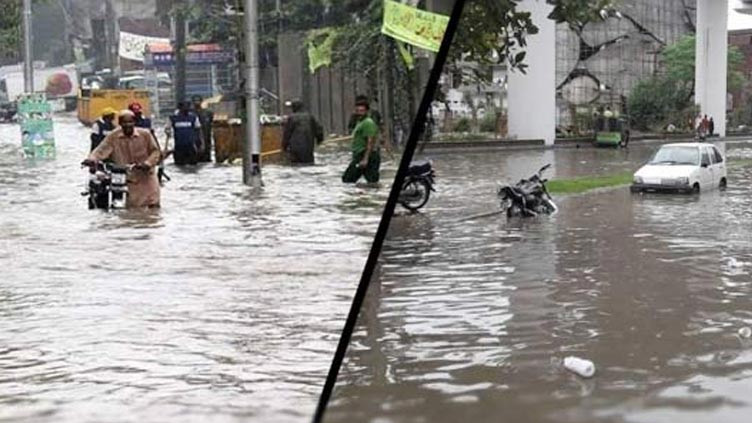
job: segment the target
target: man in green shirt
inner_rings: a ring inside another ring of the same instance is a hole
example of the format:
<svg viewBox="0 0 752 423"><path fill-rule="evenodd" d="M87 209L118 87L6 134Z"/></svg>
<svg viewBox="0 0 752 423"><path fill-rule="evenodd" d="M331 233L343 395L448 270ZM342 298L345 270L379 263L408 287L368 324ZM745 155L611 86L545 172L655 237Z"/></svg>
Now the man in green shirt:
<svg viewBox="0 0 752 423"><path fill-rule="evenodd" d="M367 100L363 99L359 99L355 105L355 113L359 118L352 133L352 160L342 176L342 181L346 183L356 183L363 175L369 183L375 183L379 181L380 171L380 156L378 140L379 130L378 126L369 115L369 104Z"/></svg>

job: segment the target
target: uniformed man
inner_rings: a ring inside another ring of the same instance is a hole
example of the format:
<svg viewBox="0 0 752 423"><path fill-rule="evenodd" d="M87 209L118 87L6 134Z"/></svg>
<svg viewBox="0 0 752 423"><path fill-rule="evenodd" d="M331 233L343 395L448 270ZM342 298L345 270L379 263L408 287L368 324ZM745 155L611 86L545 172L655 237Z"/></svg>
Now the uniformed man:
<svg viewBox="0 0 752 423"><path fill-rule="evenodd" d="M184 101L179 103L178 110L174 115L170 116L170 127L174 140L174 163L177 165L197 164L200 152L203 150L203 143L201 129L201 124L198 118L190 109L190 102Z"/></svg>
<svg viewBox="0 0 752 423"><path fill-rule="evenodd" d="M96 120L92 126L92 129L90 137L91 144L90 151L92 151L104 140L106 136L113 132L117 128L114 121L116 112L112 107L107 107L102 110L102 114L100 118Z"/></svg>

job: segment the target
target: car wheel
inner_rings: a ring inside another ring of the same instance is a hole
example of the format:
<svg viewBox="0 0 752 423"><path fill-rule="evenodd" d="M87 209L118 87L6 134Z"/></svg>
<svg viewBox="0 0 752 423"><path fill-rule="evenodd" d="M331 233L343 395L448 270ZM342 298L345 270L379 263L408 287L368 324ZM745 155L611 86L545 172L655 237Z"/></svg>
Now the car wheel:
<svg viewBox="0 0 752 423"><path fill-rule="evenodd" d="M723 191L724 190L726 190L727 186L727 182L726 178L721 178L719 185L719 189Z"/></svg>

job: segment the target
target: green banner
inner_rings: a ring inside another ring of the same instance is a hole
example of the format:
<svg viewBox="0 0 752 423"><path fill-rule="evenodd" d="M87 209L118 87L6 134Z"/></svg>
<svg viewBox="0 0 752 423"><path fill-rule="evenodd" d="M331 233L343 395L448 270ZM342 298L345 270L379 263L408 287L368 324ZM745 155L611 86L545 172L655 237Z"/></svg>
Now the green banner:
<svg viewBox="0 0 752 423"><path fill-rule="evenodd" d="M18 99L18 114L22 135L22 146L24 153L27 157L41 157L45 158L54 157L55 153L55 147L51 105L46 100L44 93L24 94Z"/></svg>
<svg viewBox="0 0 752 423"><path fill-rule="evenodd" d="M381 32L395 39L426 50L438 52L449 21L448 16L425 11L393 0L384 0L384 14Z"/></svg>
<svg viewBox="0 0 752 423"><path fill-rule="evenodd" d="M331 66L332 60L332 51L337 32L331 28L324 28L309 32L307 39L308 49L308 53L309 69L312 74L319 68L323 66Z"/></svg>
<svg viewBox="0 0 752 423"><path fill-rule="evenodd" d="M414 70L414 59L412 55L408 49L405 43L397 42L397 46L400 54L408 70Z"/></svg>

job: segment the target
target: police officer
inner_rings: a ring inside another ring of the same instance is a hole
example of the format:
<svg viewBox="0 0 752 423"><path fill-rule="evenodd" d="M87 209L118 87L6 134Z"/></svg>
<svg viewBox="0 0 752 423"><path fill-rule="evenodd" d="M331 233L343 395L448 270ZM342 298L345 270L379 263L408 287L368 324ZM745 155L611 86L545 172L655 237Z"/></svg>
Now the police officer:
<svg viewBox="0 0 752 423"><path fill-rule="evenodd" d="M174 139L174 162L176 165L197 164L199 154L203 149L203 144L201 126L199 119L190 109L191 105L186 101L181 101L178 106L178 110L174 115L170 116L170 126Z"/></svg>
<svg viewBox="0 0 752 423"><path fill-rule="evenodd" d="M104 139L108 135L116 129L116 126L114 122L116 112L112 107L107 107L102 110L102 114L100 118L96 120L92 126L92 131L90 136L91 144L90 151L93 151Z"/></svg>

